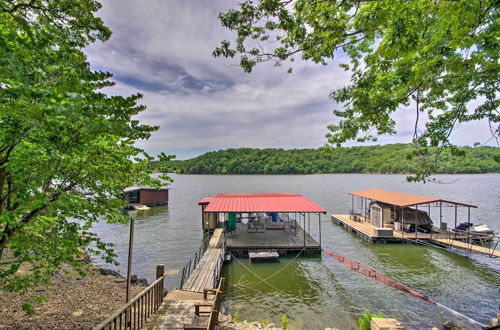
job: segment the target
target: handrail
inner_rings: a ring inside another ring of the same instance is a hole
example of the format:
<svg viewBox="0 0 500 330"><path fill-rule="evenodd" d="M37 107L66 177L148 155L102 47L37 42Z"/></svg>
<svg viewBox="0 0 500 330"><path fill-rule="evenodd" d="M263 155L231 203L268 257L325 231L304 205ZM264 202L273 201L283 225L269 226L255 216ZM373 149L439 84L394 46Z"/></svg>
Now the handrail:
<svg viewBox="0 0 500 330"><path fill-rule="evenodd" d="M216 267L214 268L213 281L213 286L214 288L217 287L217 283L219 282L221 268L224 261L226 249L226 241L224 240L219 256Z"/></svg>
<svg viewBox="0 0 500 330"><path fill-rule="evenodd" d="M158 265L156 270L157 278L155 281L127 303L121 307L105 320L92 329L99 330L136 329L140 329L157 310L162 303L165 295L164 284L164 280L167 275L164 271L164 265Z"/></svg>
<svg viewBox="0 0 500 330"><path fill-rule="evenodd" d="M478 251L486 254L490 257L495 257L495 253L498 246L500 242L500 236L494 233L493 234L472 232L463 230L450 230L441 231L435 234L431 233L431 239L444 239L444 242L449 248L458 246L454 243L457 242L465 244L465 247L460 247L470 251L475 251L472 247L480 247L485 249L485 251Z"/></svg>
<svg viewBox="0 0 500 330"><path fill-rule="evenodd" d="M205 239L195 253L189 260L186 264L182 269L182 274L181 276L179 289L182 289L186 281L189 277L191 273L196 267L198 263L201 259L206 249L206 247L207 239Z"/></svg>

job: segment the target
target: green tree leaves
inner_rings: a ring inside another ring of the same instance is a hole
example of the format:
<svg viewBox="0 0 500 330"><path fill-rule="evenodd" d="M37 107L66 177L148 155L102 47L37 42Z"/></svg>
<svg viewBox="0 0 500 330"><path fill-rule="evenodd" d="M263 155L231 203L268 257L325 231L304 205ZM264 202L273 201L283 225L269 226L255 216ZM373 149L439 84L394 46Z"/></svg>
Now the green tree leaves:
<svg viewBox="0 0 500 330"><path fill-rule="evenodd" d="M303 59L323 64L334 58L336 49L342 49L349 57L349 63L340 63L342 68L352 70L350 85L333 91L330 95L339 106L334 112L337 121L327 127L332 131L327 136L329 142L336 146L351 140L360 142L376 139L376 135L396 133L394 114L405 107L413 110L412 118L417 118L414 127L408 128L414 130L413 140L421 166L415 180L424 180L434 171L438 157L444 148L452 148L449 138L453 130L462 123L484 119L490 122L493 137L498 139L500 122L498 90L500 83L499 43L500 25L500 13L498 1L473 0L469 1L420 0L410 1L313 1L307 0L285 1L281 0L257 1L247 0L241 4L239 10L232 9L219 15L222 25L236 32L236 42L233 47L229 41L223 41L213 54L217 56L233 57L240 54L240 66L249 73L258 62L275 61L277 65L299 53ZM429 120L424 124L417 122L424 113Z"/></svg>
<svg viewBox="0 0 500 330"><path fill-rule="evenodd" d="M420 169L413 160L416 150L409 144L391 144L393 145L353 147L348 148L298 149L289 150L277 149L255 149L245 148L221 150L207 153L188 160L171 162L170 164L178 168L180 173L191 174L304 174L327 173L407 173L417 174ZM433 168L434 173L479 173L500 172L500 165L497 160L500 154L500 149L492 147L462 147L456 150L460 157L454 157L448 149L443 153L441 162ZM159 166L155 162L154 166Z"/></svg>
<svg viewBox="0 0 500 330"><path fill-rule="evenodd" d="M135 145L136 141L147 138L158 128L138 123L133 117L145 109L139 102L141 94L127 97L106 95L99 90L113 86L110 72L92 72L81 48L96 40L107 40L111 32L94 13L100 8L99 2L90 0L79 1L51 0L12 1L0 0L0 259L6 250L11 251L6 262L8 266L0 268L0 286L12 289L23 289L41 281L47 281L55 270L65 263L81 269L78 260L87 252L101 254L110 263L114 256L110 246L89 231L95 221L125 222L129 219L121 210L124 204L122 197L124 187L136 184L160 186L161 182L150 177L151 171L148 164L152 158ZM18 273L21 266L28 271Z"/></svg>

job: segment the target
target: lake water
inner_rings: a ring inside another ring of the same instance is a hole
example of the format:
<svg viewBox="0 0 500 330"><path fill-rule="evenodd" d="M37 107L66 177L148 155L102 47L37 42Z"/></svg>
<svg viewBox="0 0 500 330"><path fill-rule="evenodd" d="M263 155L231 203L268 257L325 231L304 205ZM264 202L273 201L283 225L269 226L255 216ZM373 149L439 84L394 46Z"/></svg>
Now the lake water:
<svg viewBox="0 0 500 330"><path fill-rule="evenodd" d="M145 211L132 211L131 215L136 219L133 273L153 280L156 264L165 264L167 269L173 270L182 268L202 242L200 199L222 193L283 192L303 194L327 210L327 215L321 218L323 248L356 260L433 299L482 323L486 323L500 311L500 260L476 255L469 259L444 250L407 244L371 244L346 231L331 221L329 213L348 213L351 206L351 198L347 192L371 188L378 188L445 199L477 205L478 209L471 209L471 222L478 224L485 223L499 232L500 174L474 175L441 175L436 177L441 183L407 183L404 175L331 174L327 175L288 175L284 176L244 175L219 176L215 175L173 175L174 180L170 194L169 207L160 207ZM279 324L283 314L288 314L290 329L323 329L327 327L349 329L355 327L357 317L365 310L399 319L409 328L428 328L441 325L443 319L455 320L471 328L476 328L465 320L433 305L355 273L327 255L282 257L279 263L250 264L244 257L225 266L222 274L228 279L223 302L227 312L233 314L238 311L241 319L273 321ZM117 268L125 275L129 229L127 225L97 224L95 229L105 240L114 243L121 265ZM179 286L179 275L171 275L167 281L168 288ZM450 208L444 212L444 221L452 225L454 210ZM458 215L459 222L467 221L467 209L463 208ZM435 222L439 221L436 210L431 212ZM271 276L265 283L260 280ZM253 274L244 267L251 267Z"/></svg>

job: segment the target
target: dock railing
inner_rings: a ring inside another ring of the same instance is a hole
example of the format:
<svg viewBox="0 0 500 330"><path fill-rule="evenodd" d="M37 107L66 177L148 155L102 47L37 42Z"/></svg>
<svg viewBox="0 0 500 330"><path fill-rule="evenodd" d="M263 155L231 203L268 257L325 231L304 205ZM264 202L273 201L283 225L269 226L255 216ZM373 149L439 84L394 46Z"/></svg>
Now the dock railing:
<svg viewBox="0 0 500 330"><path fill-rule="evenodd" d="M224 240L219 257L217 261L216 267L214 268L213 281L213 287L216 288L220 278L220 273L223 265L226 251L226 241Z"/></svg>
<svg viewBox="0 0 500 330"><path fill-rule="evenodd" d="M164 265L158 265L156 269L156 280L139 294L115 312L109 317L93 329L98 330L140 329L158 309L161 304L166 293L164 283L164 281L167 275L164 270Z"/></svg>
<svg viewBox="0 0 500 330"><path fill-rule="evenodd" d="M500 236L495 234L485 233L480 233L461 230L453 230L455 231L448 230L445 239L449 242L449 246L453 246L453 240L458 241L463 243L468 246L467 250L472 250L474 246L485 248L485 253L492 257L493 257L500 241Z"/></svg>
<svg viewBox="0 0 500 330"><path fill-rule="evenodd" d="M430 246L436 246L436 242L444 248L459 247L471 251L478 251L486 254L490 257L494 257L497 249L500 243L500 237L498 234L482 233L477 233L464 230L453 230L449 229L447 230L441 230L433 232L429 234L420 234L413 236L412 232L406 234L410 235L406 238L409 241L417 242L418 244ZM429 238L435 242L433 244L425 240ZM477 248L481 248L484 250L477 250Z"/></svg>
<svg viewBox="0 0 500 330"><path fill-rule="evenodd" d="M181 276L179 289L183 290L182 289L184 285L189 277L191 273L195 268L203 256L204 253L207 247L207 239L205 239L195 253L182 269L182 273Z"/></svg>

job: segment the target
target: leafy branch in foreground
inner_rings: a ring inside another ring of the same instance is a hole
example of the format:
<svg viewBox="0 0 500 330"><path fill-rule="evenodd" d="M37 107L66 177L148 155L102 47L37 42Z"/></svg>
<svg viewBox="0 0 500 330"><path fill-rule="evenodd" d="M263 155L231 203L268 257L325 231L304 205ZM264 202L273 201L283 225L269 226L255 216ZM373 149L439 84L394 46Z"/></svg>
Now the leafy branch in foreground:
<svg viewBox="0 0 500 330"><path fill-rule="evenodd" d="M100 89L113 86L110 73L91 71L82 48L97 40L106 41L111 33L94 14L101 7L97 1L41 0L20 1L0 0L0 262L0 288L22 290L41 282L46 282L62 264L69 264L81 271L79 260L87 251L102 255L109 263L115 259L112 248L89 230L96 221L127 222L128 218L121 210L123 205L122 194L124 187L134 184L162 185L161 180L152 179L148 163L153 158L134 145L136 141L147 138L158 128L141 124L132 118L146 108L137 104L140 94L127 97L105 95Z"/></svg>
<svg viewBox="0 0 500 330"><path fill-rule="evenodd" d="M396 134L396 112L410 109L414 113L415 125L407 130L413 130L414 158L418 163L418 169L411 179L425 181L436 169L438 157L445 148L458 152L449 140L453 130L462 123L481 120L489 121L492 138L498 140L500 133L500 120L498 90L500 83L499 43L500 23L499 1L491 0L448 1L443 0L387 1L365 0L262 0L258 1L246 0L241 3L239 9L231 9L218 15L223 27L236 32L235 45L225 39L213 52L213 56L234 57L239 55L240 67L248 73L260 62L273 61L278 66L300 54L303 59L326 65L341 51L350 58L339 66L352 73L349 85L331 92L330 97L342 107L333 111L338 121L328 126L330 132L327 137L330 144L337 146L351 140L361 142L376 139L376 135ZM420 130L419 117L426 118L424 128Z"/></svg>

